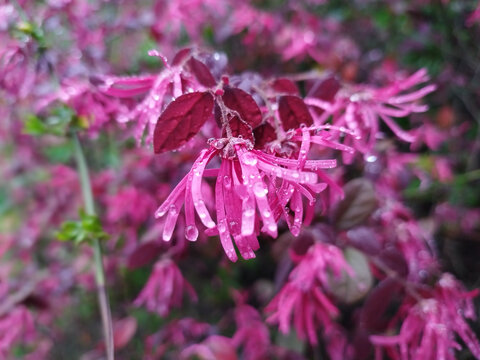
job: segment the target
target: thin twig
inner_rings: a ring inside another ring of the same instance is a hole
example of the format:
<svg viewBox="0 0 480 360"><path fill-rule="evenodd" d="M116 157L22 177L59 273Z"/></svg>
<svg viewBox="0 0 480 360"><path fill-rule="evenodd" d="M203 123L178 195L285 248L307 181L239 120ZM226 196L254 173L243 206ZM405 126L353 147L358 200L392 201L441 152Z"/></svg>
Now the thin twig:
<svg viewBox="0 0 480 360"><path fill-rule="evenodd" d="M97 288L98 299L102 320L106 352L108 360L114 360L113 328L110 307L105 282L105 276L102 258L102 251L100 242L98 239L94 239L93 243L95 272L95 277ZM75 134L73 138L75 149L75 156L77 164L86 213L89 215L95 215L95 211L93 195L88 169L84 154L78 137Z"/></svg>

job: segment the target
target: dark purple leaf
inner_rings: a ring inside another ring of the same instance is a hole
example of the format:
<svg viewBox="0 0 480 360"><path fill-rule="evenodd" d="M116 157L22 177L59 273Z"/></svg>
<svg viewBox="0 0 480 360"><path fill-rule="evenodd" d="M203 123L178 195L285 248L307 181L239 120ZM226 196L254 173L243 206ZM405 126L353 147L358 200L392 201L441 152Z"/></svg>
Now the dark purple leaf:
<svg viewBox="0 0 480 360"><path fill-rule="evenodd" d="M312 245L315 243L315 239L311 233L303 232L299 237L294 240L292 246L291 244L291 249L296 255L301 256L305 255L310 247Z"/></svg>
<svg viewBox="0 0 480 360"><path fill-rule="evenodd" d="M240 136L253 142L253 129L259 126L262 121L262 114L257 104L251 95L244 91L238 88L225 87L225 91L222 97L224 103L226 107L237 112L241 118L240 120L236 115L229 121L229 123L233 136Z"/></svg>
<svg viewBox="0 0 480 360"><path fill-rule="evenodd" d="M192 57L187 63L192 73L197 79L199 83L208 88L216 86L216 81L208 68L205 64L198 60Z"/></svg>
<svg viewBox="0 0 480 360"><path fill-rule="evenodd" d="M128 258L127 267L132 270L146 265L150 263L155 259L156 259L161 252L161 246L156 242L151 241L140 245L132 252Z"/></svg>
<svg viewBox="0 0 480 360"><path fill-rule="evenodd" d="M183 145L199 132L200 129L212 113L214 101L212 95L207 92L195 92L181 95L174 101L170 103L161 115L155 127L153 143L155 153L159 153L176 149Z"/></svg>
<svg viewBox="0 0 480 360"><path fill-rule="evenodd" d="M281 78L274 80L271 84L272 89L277 93L284 94L299 95L299 91L298 88L294 82L288 79L284 78Z"/></svg>
<svg viewBox="0 0 480 360"><path fill-rule="evenodd" d="M259 126L254 129L255 147L257 148L261 148L267 144L268 143L277 139L277 136L275 130L272 126L267 123L266 123Z"/></svg>
<svg viewBox="0 0 480 360"><path fill-rule="evenodd" d="M379 254L379 258L384 265L391 270L392 270L401 277L406 277L409 271L407 262L402 253L398 250L391 248L393 249L385 249Z"/></svg>
<svg viewBox="0 0 480 360"><path fill-rule="evenodd" d="M346 235L348 239L349 244L354 247L369 255L374 255L378 254L381 250L382 246L379 238L375 232L369 227L361 226L363 227L357 227L347 231Z"/></svg>
<svg viewBox="0 0 480 360"><path fill-rule="evenodd" d="M25 298L21 303L22 304L29 308L33 308L39 310L44 310L48 309L50 305L49 304L48 300L43 296L34 294L31 294L26 297Z"/></svg>
<svg viewBox="0 0 480 360"><path fill-rule="evenodd" d="M388 310L393 304L393 300L397 298L402 289L402 287L399 282L391 278L386 278L379 283L370 293L366 299L360 316L360 322L366 330L374 332L382 332L391 318L391 314L388 314Z"/></svg>
<svg viewBox="0 0 480 360"><path fill-rule="evenodd" d="M315 81L309 91L307 96L319 99L325 101L331 102L340 88L340 84L338 80L333 75L325 79Z"/></svg>
<svg viewBox="0 0 480 360"><path fill-rule="evenodd" d="M185 48L180 50L179 50L174 57L172 61L172 65L175 66L180 65L180 63L186 59L191 53L191 48Z"/></svg>
<svg viewBox="0 0 480 360"><path fill-rule="evenodd" d="M333 212L333 221L338 229L346 230L364 223L370 216L377 207L377 203L373 186L371 182L363 178L359 178L348 182L344 187L345 197L337 206Z"/></svg>
<svg viewBox="0 0 480 360"><path fill-rule="evenodd" d="M279 114L282 125L285 131L298 128L303 124L309 126L313 124L313 120L309 111L302 99L296 96L288 95L280 97L279 102Z"/></svg>

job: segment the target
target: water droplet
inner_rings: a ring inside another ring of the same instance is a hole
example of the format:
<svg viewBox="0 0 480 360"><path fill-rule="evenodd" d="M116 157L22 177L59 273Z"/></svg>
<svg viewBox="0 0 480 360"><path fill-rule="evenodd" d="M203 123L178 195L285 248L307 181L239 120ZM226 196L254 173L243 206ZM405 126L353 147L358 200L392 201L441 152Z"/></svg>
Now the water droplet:
<svg viewBox="0 0 480 360"><path fill-rule="evenodd" d="M231 178L229 176L225 175L224 178L224 184L226 188L230 188L231 186Z"/></svg>
<svg viewBox="0 0 480 360"><path fill-rule="evenodd" d="M256 182L253 187L253 191L256 197L265 197L268 192L268 191L261 182Z"/></svg>
<svg viewBox="0 0 480 360"><path fill-rule="evenodd" d="M219 233L224 233L226 230L226 225L224 220L222 220L217 226Z"/></svg>
<svg viewBox="0 0 480 360"><path fill-rule="evenodd" d="M255 209L253 208L247 208L244 213L244 214L246 217L250 217L254 215L255 213Z"/></svg>
<svg viewBox="0 0 480 360"><path fill-rule="evenodd" d="M248 165L253 166L257 164L257 157L251 153L246 153L242 158L244 164Z"/></svg>
<svg viewBox="0 0 480 360"><path fill-rule="evenodd" d="M208 221L206 225L208 229L209 228L213 228L215 227L215 223L211 220L209 221Z"/></svg>
<svg viewBox="0 0 480 360"><path fill-rule="evenodd" d="M190 241L196 241L198 237L198 230L194 225L190 225L186 227L185 232L185 237Z"/></svg>
<svg viewBox="0 0 480 360"><path fill-rule="evenodd" d="M271 216L271 212L269 210L265 210L263 213L263 215L265 218L269 218Z"/></svg>
<svg viewBox="0 0 480 360"><path fill-rule="evenodd" d="M298 236L300 232L300 227L298 225L294 225L291 227L291 231L292 235L297 236Z"/></svg>
<svg viewBox="0 0 480 360"><path fill-rule="evenodd" d="M156 217L158 218L162 217L166 214L167 210L165 209L160 210L162 211L158 210L157 211L155 214Z"/></svg>
<svg viewBox="0 0 480 360"><path fill-rule="evenodd" d="M171 204L169 208L169 212L172 216L177 215L178 211L177 207L173 204Z"/></svg>
<svg viewBox="0 0 480 360"><path fill-rule="evenodd" d="M268 225L268 230L272 232L273 232L277 230L277 225L274 223L272 223Z"/></svg>
<svg viewBox="0 0 480 360"><path fill-rule="evenodd" d="M299 174L299 173L295 171L295 172L292 173L292 177L296 179L298 179L300 175Z"/></svg>

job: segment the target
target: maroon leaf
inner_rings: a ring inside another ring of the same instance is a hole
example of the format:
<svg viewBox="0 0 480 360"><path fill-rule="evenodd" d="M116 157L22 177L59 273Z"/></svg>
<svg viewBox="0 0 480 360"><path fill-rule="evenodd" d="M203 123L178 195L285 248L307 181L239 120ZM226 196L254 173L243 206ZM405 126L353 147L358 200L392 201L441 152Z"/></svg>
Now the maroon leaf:
<svg viewBox="0 0 480 360"><path fill-rule="evenodd" d="M234 116L229 122L230 127L232 131L232 135L237 137L241 135L244 138L254 142L253 133L253 129L257 127L262 121L262 114L257 104L251 95L238 88L225 87L225 91L222 97L224 103L226 107L237 112L241 118L240 120L238 116ZM221 109L217 108L216 118L222 115L217 112Z"/></svg>
<svg viewBox="0 0 480 360"><path fill-rule="evenodd" d="M369 227L361 226L362 227L357 227L347 231L346 235L350 244L354 247L369 255L376 255L381 251L382 245L379 238L375 232Z"/></svg>
<svg viewBox="0 0 480 360"><path fill-rule="evenodd" d="M395 249L386 249L379 254L379 258L385 266L392 270L396 273L401 277L406 277L409 272L408 264L405 258L401 252Z"/></svg>
<svg viewBox="0 0 480 360"><path fill-rule="evenodd" d="M372 184L370 181L360 177L349 182L344 187L345 197L336 207L333 212L333 221L338 229L346 230L362 224L366 221L377 207L377 203L374 189Z"/></svg>
<svg viewBox="0 0 480 360"><path fill-rule="evenodd" d="M382 332L391 318L391 314L388 314L388 310L392 305L393 301L396 299L403 288L397 280L390 278L386 278L379 283L370 293L366 299L360 316L360 323L364 326L366 330L374 332Z"/></svg>
<svg viewBox="0 0 480 360"><path fill-rule="evenodd" d="M192 57L187 63L192 73L197 79L199 83L206 87L215 87L216 83L215 79L206 65L200 61Z"/></svg>
<svg viewBox="0 0 480 360"><path fill-rule="evenodd" d="M144 243L139 246L133 251L128 258L128 262L127 265L129 269L135 269L143 266L148 264L154 260L161 252L162 247L156 242L150 241L145 243Z"/></svg>
<svg viewBox="0 0 480 360"><path fill-rule="evenodd" d="M180 50L179 50L174 57L172 61L172 65L175 66L179 65L179 64L187 58L191 53L191 48L185 48Z"/></svg>
<svg viewBox="0 0 480 360"><path fill-rule="evenodd" d="M207 92L195 92L181 95L174 101L170 103L161 115L155 127L153 140L155 153L159 153L175 149L183 145L195 135L196 135L202 126L210 116L212 112L214 103L212 95Z"/></svg>
<svg viewBox="0 0 480 360"><path fill-rule="evenodd" d="M271 85L272 88L275 92L283 94L299 95L299 91L298 88L294 82L288 79L284 78L281 78L274 80Z"/></svg>
<svg viewBox="0 0 480 360"><path fill-rule="evenodd" d="M325 79L315 81L311 88L308 92L308 97L313 97L325 101L331 102L340 88L340 84L338 80L333 75Z"/></svg>
<svg viewBox="0 0 480 360"><path fill-rule="evenodd" d="M280 97L279 102L279 115L282 122L282 125L285 131L292 129L299 128L303 124L309 126L313 124L313 120L309 112L307 107L301 98L296 96L288 95Z"/></svg>
<svg viewBox="0 0 480 360"><path fill-rule="evenodd" d="M259 126L254 129L255 147L258 148L262 148L266 144L270 142L275 140L277 137L275 130L272 126L267 123L266 123Z"/></svg>
<svg viewBox="0 0 480 360"><path fill-rule="evenodd" d="M44 310L48 309L50 305L47 299L48 298L42 297L44 296L33 294L31 294L21 301L21 304L25 305L26 307L33 308L40 310Z"/></svg>

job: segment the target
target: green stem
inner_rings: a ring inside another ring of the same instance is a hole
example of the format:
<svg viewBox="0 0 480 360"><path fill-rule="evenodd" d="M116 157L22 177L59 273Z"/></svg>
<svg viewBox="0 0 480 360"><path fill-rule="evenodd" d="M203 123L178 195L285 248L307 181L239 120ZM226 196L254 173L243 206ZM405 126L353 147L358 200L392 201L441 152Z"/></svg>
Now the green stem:
<svg viewBox="0 0 480 360"><path fill-rule="evenodd" d="M102 250L100 242L98 239L94 239L93 243L95 272L95 277L97 288L97 293L101 314L106 347L107 359L112 360L114 359L113 328L112 323L111 312L106 287L104 268L102 258ZM78 137L74 134L73 138L75 151L75 157L78 169L85 208L86 213L89 215L95 215L95 209L91 183L90 181L87 163Z"/></svg>

